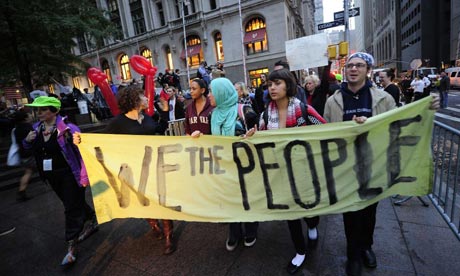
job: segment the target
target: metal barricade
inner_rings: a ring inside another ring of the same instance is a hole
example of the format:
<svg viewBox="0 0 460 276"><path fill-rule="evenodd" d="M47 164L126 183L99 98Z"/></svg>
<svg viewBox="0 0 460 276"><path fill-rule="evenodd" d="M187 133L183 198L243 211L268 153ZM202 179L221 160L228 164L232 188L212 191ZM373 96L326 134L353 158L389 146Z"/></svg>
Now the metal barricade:
<svg viewBox="0 0 460 276"><path fill-rule="evenodd" d="M460 185L460 179L459 175L460 163L458 159L460 155L459 147L460 137L460 131L442 123L435 121L435 127L434 125L432 144L434 164L434 183L432 192L429 196L432 202L460 241L460 198L458 186Z"/></svg>
<svg viewBox="0 0 460 276"><path fill-rule="evenodd" d="M168 121L168 127L165 132L165 135L168 136L184 136L185 134L185 119L177 119L179 120L174 120Z"/></svg>

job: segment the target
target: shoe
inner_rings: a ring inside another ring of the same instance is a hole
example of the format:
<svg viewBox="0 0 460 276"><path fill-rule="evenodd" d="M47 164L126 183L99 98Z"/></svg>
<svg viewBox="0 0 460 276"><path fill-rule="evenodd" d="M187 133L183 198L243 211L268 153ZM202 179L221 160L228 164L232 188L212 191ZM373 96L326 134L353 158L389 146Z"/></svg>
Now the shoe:
<svg viewBox="0 0 460 276"><path fill-rule="evenodd" d="M361 264L360 260L349 260L347 261L346 270L346 275L349 276L361 276L362 272L362 262Z"/></svg>
<svg viewBox="0 0 460 276"><path fill-rule="evenodd" d="M31 199L32 198L27 195L25 190L23 191L18 191L16 199L19 202L23 202Z"/></svg>
<svg viewBox="0 0 460 276"><path fill-rule="evenodd" d="M160 240L164 238L163 232L159 224L158 220L154 219L147 219L147 221L150 225L152 229L153 235L157 240Z"/></svg>
<svg viewBox="0 0 460 276"><path fill-rule="evenodd" d="M68 251L61 263L61 266L67 266L72 264L76 262L76 241L74 240L72 240L68 242Z"/></svg>
<svg viewBox="0 0 460 276"><path fill-rule="evenodd" d="M82 231L80 233L77 240L79 242L81 242L89 237L89 236L98 231L98 225L97 221L96 216L93 216L91 219L86 222L84 226Z"/></svg>
<svg viewBox="0 0 460 276"><path fill-rule="evenodd" d="M305 262L305 258L300 265L296 265L292 263L292 261L289 262L286 268L286 270L290 275L294 274L299 271L299 270Z"/></svg>
<svg viewBox="0 0 460 276"><path fill-rule="evenodd" d="M362 252L362 260L364 265L369 268L373 268L377 267L377 262L375 254L372 249L369 249Z"/></svg>
<svg viewBox="0 0 460 276"><path fill-rule="evenodd" d="M176 250L176 246L175 248L173 237L172 234L170 235L166 235L165 238L165 248L163 253L164 255L168 255L172 253Z"/></svg>
<svg viewBox="0 0 460 276"><path fill-rule="evenodd" d="M232 251L236 248L238 244L238 240L236 239L232 239L228 238L226 242L226 247L227 251Z"/></svg>
<svg viewBox="0 0 460 276"><path fill-rule="evenodd" d="M14 227L9 227L5 229L2 229L0 232L0 236L2 236L12 233L14 231L15 231L16 228L13 226Z"/></svg>
<svg viewBox="0 0 460 276"><path fill-rule="evenodd" d="M245 237L244 240L244 245L247 247L252 247L256 242L256 237L252 237L252 238Z"/></svg>

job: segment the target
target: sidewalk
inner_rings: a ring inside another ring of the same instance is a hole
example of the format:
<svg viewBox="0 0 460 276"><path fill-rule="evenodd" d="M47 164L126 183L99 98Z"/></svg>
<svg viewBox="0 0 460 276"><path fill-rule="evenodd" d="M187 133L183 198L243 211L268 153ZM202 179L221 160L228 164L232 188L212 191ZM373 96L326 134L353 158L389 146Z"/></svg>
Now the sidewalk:
<svg viewBox="0 0 460 276"><path fill-rule="evenodd" d="M64 239L64 223L63 208L59 200L49 187L38 181L30 185L29 192L34 198L24 203L16 203L15 198L16 189L0 190L0 228L12 225L16 227L15 231L0 238L0 275L204 275L288 275L283 269L295 253L290 239L286 222L282 221L260 223L257 243L251 248L244 248L240 245L234 252L227 252L225 246L228 224L181 222L175 222L175 236L178 240L178 250L170 256L162 256L163 242L155 240L147 223L140 219L119 219L100 225L99 231L81 244L77 262L74 266L64 271L59 265L66 250ZM374 248L378 261L378 267L373 270L364 269L363 275L456 275L460 270L460 242L456 238L433 206L423 207L417 199L413 198L400 207L392 205L391 199L382 200L379 205ZM341 215L322 216L319 226L320 240L317 249L309 250L306 263L297 275L345 275L345 239Z"/></svg>

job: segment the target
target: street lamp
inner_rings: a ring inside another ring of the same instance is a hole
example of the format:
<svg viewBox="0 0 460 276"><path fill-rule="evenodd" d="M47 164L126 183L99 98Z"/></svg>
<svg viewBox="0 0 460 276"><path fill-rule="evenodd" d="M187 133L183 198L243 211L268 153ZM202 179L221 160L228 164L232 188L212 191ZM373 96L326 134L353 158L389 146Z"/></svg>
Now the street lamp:
<svg viewBox="0 0 460 276"><path fill-rule="evenodd" d="M183 27L184 45L185 56L187 75L187 83L189 82L190 78L190 72L188 60L187 40L186 37L185 18L184 7L190 5L190 2L186 0L182 1L180 1L181 7L182 19Z"/></svg>

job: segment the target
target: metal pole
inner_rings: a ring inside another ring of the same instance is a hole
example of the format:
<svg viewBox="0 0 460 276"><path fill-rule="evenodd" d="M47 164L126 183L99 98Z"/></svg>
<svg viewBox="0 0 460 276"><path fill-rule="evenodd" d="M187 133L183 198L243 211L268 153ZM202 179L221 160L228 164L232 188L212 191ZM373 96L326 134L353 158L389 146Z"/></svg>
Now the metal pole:
<svg viewBox="0 0 460 276"><path fill-rule="evenodd" d="M187 83L189 83L190 79L190 72L188 60L188 53L186 35L185 20L184 11L185 5L183 1L181 1L182 10L181 8L182 14L183 31L184 41L185 56L187 75Z"/></svg>
<svg viewBox="0 0 460 276"><path fill-rule="evenodd" d="M349 33L349 2L348 0L344 0L344 19L343 17L345 29L344 34L344 41L348 41L350 40ZM350 46L350 43L349 44Z"/></svg>
<svg viewBox="0 0 460 276"><path fill-rule="evenodd" d="M241 39L242 51L243 70L244 76L244 82L247 86L248 82L247 84L246 64L246 57L244 41L243 25L242 18L241 4L241 0L239 0L238 3L239 8L240 26Z"/></svg>
<svg viewBox="0 0 460 276"><path fill-rule="evenodd" d="M98 68L101 68L100 61L99 52L98 54L98 50L96 47L96 51L97 63Z"/></svg>

